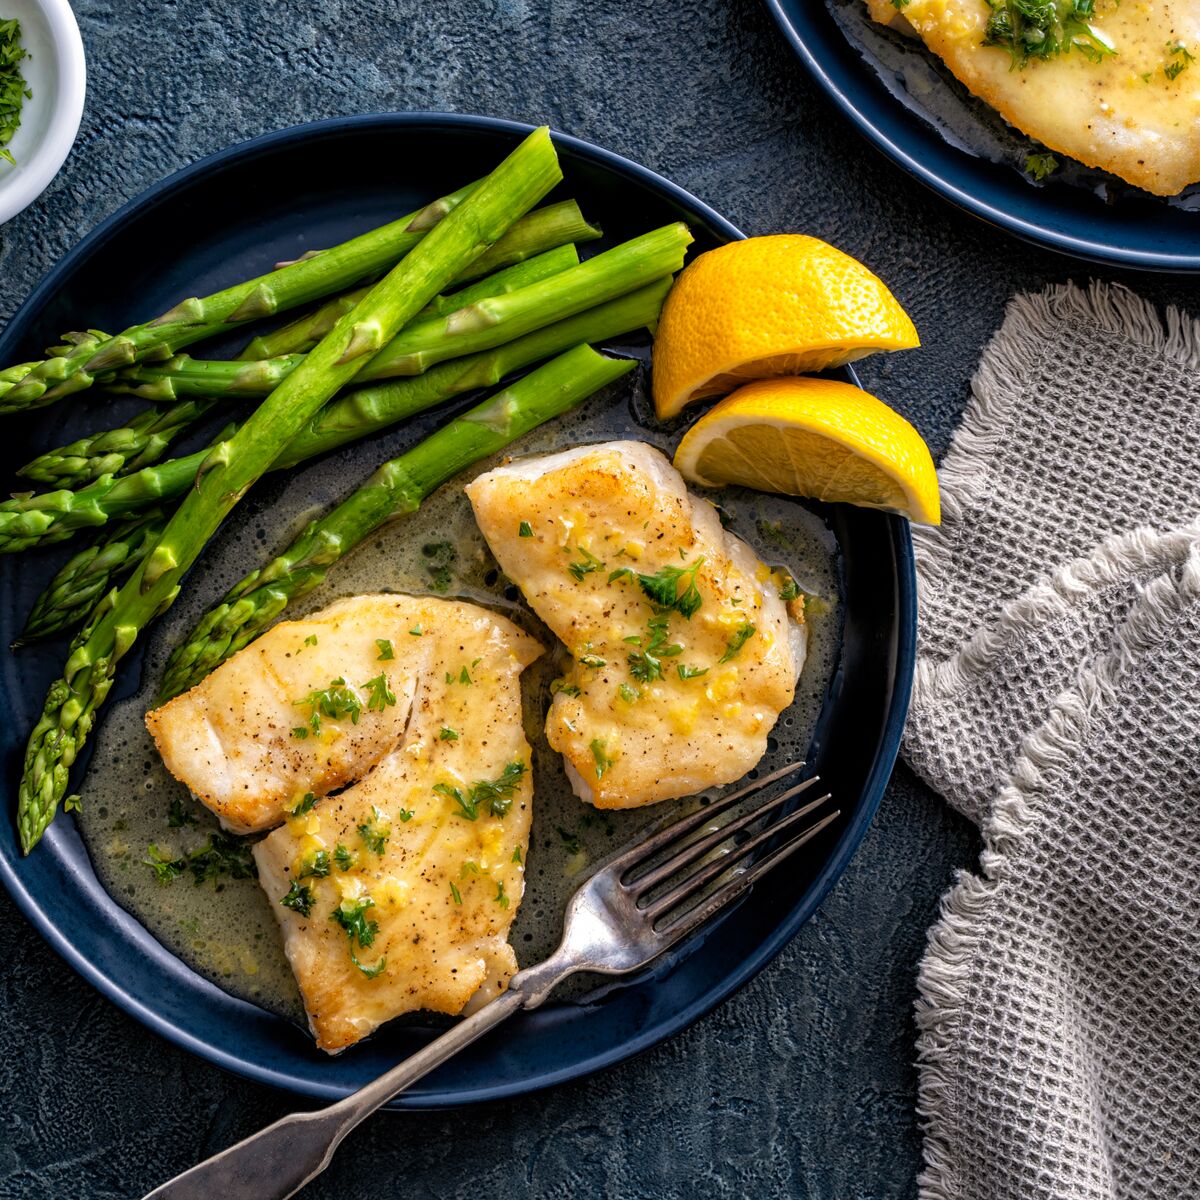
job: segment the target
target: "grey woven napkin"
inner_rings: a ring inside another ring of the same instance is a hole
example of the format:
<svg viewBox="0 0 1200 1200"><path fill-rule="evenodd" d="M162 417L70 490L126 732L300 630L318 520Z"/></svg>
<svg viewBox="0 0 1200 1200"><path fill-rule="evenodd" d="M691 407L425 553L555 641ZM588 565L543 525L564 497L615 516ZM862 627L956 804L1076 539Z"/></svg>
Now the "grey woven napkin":
<svg viewBox="0 0 1200 1200"><path fill-rule="evenodd" d="M978 870L963 871L943 901L919 974L919 1106L926 1132L922 1200L1197 1200L1200 1188L1200 325L1172 310L1162 317L1126 289L1096 284L1085 290L1070 285L1014 300L973 381L973 399L941 469L944 525L915 532L923 632L904 754L916 772L980 827L984 845Z"/></svg>

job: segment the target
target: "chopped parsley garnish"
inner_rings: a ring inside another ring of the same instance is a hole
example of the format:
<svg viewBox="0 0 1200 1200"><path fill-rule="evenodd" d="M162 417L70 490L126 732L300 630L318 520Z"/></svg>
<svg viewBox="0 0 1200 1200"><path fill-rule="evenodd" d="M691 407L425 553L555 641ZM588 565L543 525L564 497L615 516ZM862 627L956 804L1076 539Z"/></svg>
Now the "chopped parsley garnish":
<svg viewBox="0 0 1200 1200"><path fill-rule="evenodd" d="M641 693L637 689L626 683L621 683L618 688L618 692L621 698L629 704L635 702L641 698Z"/></svg>
<svg viewBox="0 0 1200 1200"><path fill-rule="evenodd" d="M390 823L385 819L384 814L373 804L371 820L357 826L357 830L366 847L377 855L382 855L391 831Z"/></svg>
<svg viewBox="0 0 1200 1200"><path fill-rule="evenodd" d="M598 669L606 666L606 660L595 655L591 654L583 654L579 656L577 661L584 666L593 669Z"/></svg>
<svg viewBox="0 0 1200 1200"><path fill-rule="evenodd" d="M501 908L506 909L509 907L509 899L505 891L505 886L503 881L499 881L497 893L495 897L495 901Z"/></svg>
<svg viewBox="0 0 1200 1200"><path fill-rule="evenodd" d="M370 692L367 706L369 711L382 711L389 706L394 706L397 702L396 696L390 688L386 674L381 674L365 682L362 686Z"/></svg>
<svg viewBox="0 0 1200 1200"><path fill-rule="evenodd" d="M185 872L191 872L195 886L226 876L236 879L256 877L257 872L249 845L245 840L218 830L211 835L205 845L186 854L173 858L163 853L157 845L150 845L143 863L153 869L157 882L168 885Z"/></svg>
<svg viewBox="0 0 1200 1200"><path fill-rule="evenodd" d="M169 828L180 828L197 823L197 817L185 807L180 797L174 797L170 803L167 822Z"/></svg>
<svg viewBox="0 0 1200 1200"><path fill-rule="evenodd" d="M392 642L388 639L376 639L375 643L379 651L376 661L389 661L395 659L394 650Z"/></svg>
<svg viewBox="0 0 1200 1200"><path fill-rule="evenodd" d="M468 860L463 863L460 869L460 878L465 878L469 875L474 875L478 876L480 873L480 868L476 862Z"/></svg>
<svg viewBox="0 0 1200 1200"><path fill-rule="evenodd" d="M330 856L328 850L318 850L302 860L297 878L302 879L308 877L324 878L330 874Z"/></svg>
<svg viewBox="0 0 1200 1200"><path fill-rule="evenodd" d="M784 582L779 588L779 595L781 600L787 603L797 599L802 594L798 584L792 575L787 572L781 572L784 576Z"/></svg>
<svg viewBox="0 0 1200 1200"><path fill-rule="evenodd" d="M334 855L334 862L338 869L342 871L349 871L357 863L357 854L342 843L338 842L335 848Z"/></svg>
<svg viewBox="0 0 1200 1200"><path fill-rule="evenodd" d="M568 852L572 855L576 855L580 853L582 848L578 835L558 825L557 831L560 838Z"/></svg>
<svg viewBox="0 0 1200 1200"><path fill-rule="evenodd" d="M526 763L516 760L507 764L496 780L479 780L465 792L461 788L445 783L434 785L433 791L459 805L459 815L471 821L478 818L480 806L484 805L492 816L503 817L511 807L515 791L526 770Z"/></svg>
<svg viewBox="0 0 1200 1200"><path fill-rule="evenodd" d="M374 978L382 972L386 965L386 954L372 967L364 966L355 955L355 944L364 949L372 945L378 932L378 923L365 918L366 911L375 905L370 895L364 895L355 900L346 899L331 912L331 919L347 933L350 945L350 956L356 967L368 978Z"/></svg>
<svg viewBox="0 0 1200 1200"><path fill-rule="evenodd" d="M1059 167L1059 161L1055 155L1049 152L1028 153L1025 160L1025 171L1036 181L1043 181L1054 173Z"/></svg>
<svg viewBox="0 0 1200 1200"><path fill-rule="evenodd" d="M569 563L568 568L570 574L578 581L582 581L586 575L603 570L605 563L583 547L577 547L578 553L582 556L581 561Z"/></svg>
<svg viewBox="0 0 1200 1200"><path fill-rule="evenodd" d="M743 647L756 632L756 628L753 624L745 623L734 632L728 641L726 648L718 662L724 663L730 661L738 655Z"/></svg>
<svg viewBox="0 0 1200 1200"><path fill-rule="evenodd" d="M640 682L651 682L663 678L662 658L676 657L684 651L682 645L668 642L668 617L664 612L650 618L648 623L649 639L644 647L627 655L631 675Z"/></svg>
<svg viewBox="0 0 1200 1200"><path fill-rule="evenodd" d="M678 612L689 620L702 605L702 598L695 581L696 574L705 560L701 557L686 567L666 566L653 575L637 574L637 580L646 596L662 610Z"/></svg>
<svg viewBox="0 0 1200 1200"><path fill-rule="evenodd" d="M551 696L561 693L568 696L577 697L581 694L580 688L575 685L566 683L565 679L559 677L552 681L550 687Z"/></svg>
<svg viewBox="0 0 1200 1200"><path fill-rule="evenodd" d="M461 669L458 679L459 682L468 686L473 683L466 666Z"/></svg>
<svg viewBox="0 0 1200 1200"><path fill-rule="evenodd" d="M518 537L523 538L531 538L533 535L533 531L529 522L524 520L519 523Z"/></svg>
<svg viewBox="0 0 1200 1200"><path fill-rule="evenodd" d="M512 863L521 864L523 861L522 852L519 846L514 849L514 851L511 860Z"/></svg>
<svg viewBox="0 0 1200 1200"><path fill-rule="evenodd" d="M595 764L596 779L602 779L604 775L614 764L615 760L607 755L605 742L601 739L597 738L590 743L590 748Z"/></svg>
<svg viewBox="0 0 1200 1200"><path fill-rule="evenodd" d="M308 708L307 730L314 735L320 734L322 718L336 720L349 716L353 725L357 724L361 714L361 702L356 692L347 686L344 678L338 677L327 688L310 692L308 696L294 702L295 706ZM309 733L299 733L297 729L292 729L292 736L302 740Z"/></svg>
<svg viewBox="0 0 1200 1200"><path fill-rule="evenodd" d="M298 800L291 810L292 816L299 816L311 811L317 801L313 792L307 792Z"/></svg>
<svg viewBox="0 0 1200 1200"><path fill-rule="evenodd" d="M462 895L453 881L449 885L452 898L456 905L462 905Z"/></svg>
<svg viewBox="0 0 1200 1200"><path fill-rule="evenodd" d="M435 592L443 593L448 590L453 578L451 566L457 559L457 550L450 541L434 542L423 546L422 553L429 560L426 569L431 578L431 586Z"/></svg>
<svg viewBox="0 0 1200 1200"><path fill-rule="evenodd" d="M317 635L313 634L308 636L304 639L304 645L307 646L314 647L318 645L318 639Z"/></svg>
<svg viewBox="0 0 1200 1200"><path fill-rule="evenodd" d="M677 672L680 679L684 681L702 676L708 673L709 668L699 668L682 664L677 665Z"/></svg>
<svg viewBox="0 0 1200 1200"><path fill-rule="evenodd" d="M156 844L150 844L147 849L146 857L142 859L143 864L150 867L153 871L157 882L164 885L172 882L186 869L187 861L185 857L173 858L164 854Z"/></svg>
<svg viewBox="0 0 1200 1200"><path fill-rule="evenodd" d="M1013 69L1025 68L1031 60L1048 60L1075 50L1094 63L1116 51L1090 24L1094 16L1095 0L986 0L991 10L982 44L1006 49L1010 55Z"/></svg>
<svg viewBox="0 0 1200 1200"><path fill-rule="evenodd" d="M1163 66L1164 74L1168 80L1173 82L1188 66L1194 59L1194 55L1181 43L1167 43L1168 57L1174 60Z"/></svg>
<svg viewBox="0 0 1200 1200"><path fill-rule="evenodd" d="M402 823L406 823L412 819L414 815L413 810L402 809L397 812L396 816Z"/></svg>
<svg viewBox="0 0 1200 1200"><path fill-rule="evenodd" d="M291 884L288 892L279 900L280 904L291 909L306 919L310 916L315 900L315 896L310 886L302 884L296 879Z"/></svg>
<svg viewBox="0 0 1200 1200"><path fill-rule="evenodd" d="M15 19L0 20L0 159L15 165L15 160L7 146L21 124L21 111L24 100L33 96L21 72L19 64L29 56L20 44L21 30L19 21Z"/></svg>
<svg viewBox="0 0 1200 1200"><path fill-rule="evenodd" d="M423 636L423 629L419 624L408 631L410 636L418 637Z"/></svg>
<svg viewBox="0 0 1200 1200"><path fill-rule="evenodd" d="M455 729L443 726L439 733L439 740L444 741L455 741L459 740L460 735Z"/></svg>

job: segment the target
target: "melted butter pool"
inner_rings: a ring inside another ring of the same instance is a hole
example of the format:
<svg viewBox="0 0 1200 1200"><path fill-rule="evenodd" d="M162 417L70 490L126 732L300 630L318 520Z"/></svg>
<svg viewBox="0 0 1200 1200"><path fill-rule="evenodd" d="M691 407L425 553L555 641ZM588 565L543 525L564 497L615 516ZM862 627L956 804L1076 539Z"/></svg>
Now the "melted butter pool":
<svg viewBox="0 0 1200 1200"><path fill-rule="evenodd" d="M200 848L219 826L163 768L143 723L169 651L226 588L283 546L314 513L353 487L375 465L415 442L446 419L444 412L415 421L404 430L326 459L244 504L205 556L202 576L192 576L180 601L151 637L140 690L110 707L82 788L84 805L77 817L100 880L113 896L173 952L223 989L301 1023L304 1013L268 899L252 878L195 885L186 873L164 886L144 860L151 845L166 857ZM522 966L542 959L558 944L565 905L589 864L687 800L635 811L599 812L577 800L542 732L550 681L561 672L560 647L501 575L476 525L461 486L501 461L497 457L444 486L417 511L382 529L334 568L321 586L288 612L300 617L345 596L385 590L467 598L502 610L540 639L550 651L524 674L525 725L534 753L535 811L527 862L525 895L511 934ZM823 601L810 616L809 656L792 705L779 719L760 772L805 757L836 662L840 637L836 544L823 522L797 502L738 489L722 489L708 496L722 507L731 528L751 544L765 562L788 568L804 590ZM627 379L575 412L530 434L515 447L519 454L544 453L570 445L633 437L670 452L679 436L655 427L639 373L632 388ZM170 824L172 808L189 819L185 825Z"/></svg>

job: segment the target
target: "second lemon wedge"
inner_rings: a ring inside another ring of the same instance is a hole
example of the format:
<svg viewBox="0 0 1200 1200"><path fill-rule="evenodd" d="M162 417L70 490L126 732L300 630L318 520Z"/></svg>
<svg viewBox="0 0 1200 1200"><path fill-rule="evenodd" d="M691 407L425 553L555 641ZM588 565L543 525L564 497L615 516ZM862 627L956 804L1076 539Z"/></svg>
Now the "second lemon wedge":
<svg viewBox="0 0 1200 1200"><path fill-rule="evenodd" d="M936 470L927 446L914 426L884 403L853 385L826 379L791 377L765 380L743 386L714 407L689 430L676 451L674 465L687 479L705 486L732 484L831 502L841 502L898 512L921 524L940 524L940 499Z"/></svg>
<svg viewBox="0 0 1200 1200"><path fill-rule="evenodd" d="M671 417L695 400L728 392L747 380L825 370L879 351L902 350L920 345L913 323L883 282L858 261L820 239L802 235L784 234L735 241L701 255L680 274L666 300L656 333L652 390L659 418Z"/></svg>

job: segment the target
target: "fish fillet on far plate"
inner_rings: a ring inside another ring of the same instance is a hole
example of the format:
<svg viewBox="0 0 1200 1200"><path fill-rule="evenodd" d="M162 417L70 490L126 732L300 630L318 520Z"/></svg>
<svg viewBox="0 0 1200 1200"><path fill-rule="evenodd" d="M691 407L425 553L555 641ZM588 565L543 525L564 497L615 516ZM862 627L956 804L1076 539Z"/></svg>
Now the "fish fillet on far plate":
<svg viewBox="0 0 1200 1200"><path fill-rule="evenodd" d="M1078 49L1014 68L1007 48L983 45L988 22L995 10L986 0L911 0L899 7L891 0L865 0L874 21L913 30L969 90L999 112L1008 122L1052 149L1159 195L1172 196L1200 178L1200 0L1097 0L1091 24L1097 35L1115 50L1093 62Z"/></svg>
<svg viewBox="0 0 1200 1200"><path fill-rule="evenodd" d="M770 574L746 544L723 529L714 506L688 493L682 477L659 451L639 442L614 442L514 462L483 475L466 487L480 527L502 568L573 656L546 717L549 745L564 755L576 793L601 808L630 808L698 792L742 778L764 755L769 731L791 701L807 648L801 610L791 616Z"/></svg>
<svg viewBox="0 0 1200 1200"><path fill-rule="evenodd" d="M411 669L416 676L410 719L401 739L359 782L288 820L253 848L261 883L281 924L286 950L319 1045L331 1053L346 1048L398 1014L421 1009L453 1014L497 994L517 968L507 936L523 894L525 856L532 810L531 752L523 730L520 672L542 652L539 644L504 618L471 604L423 601L422 636L395 643L396 661L384 664L390 673Z"/></svg>

